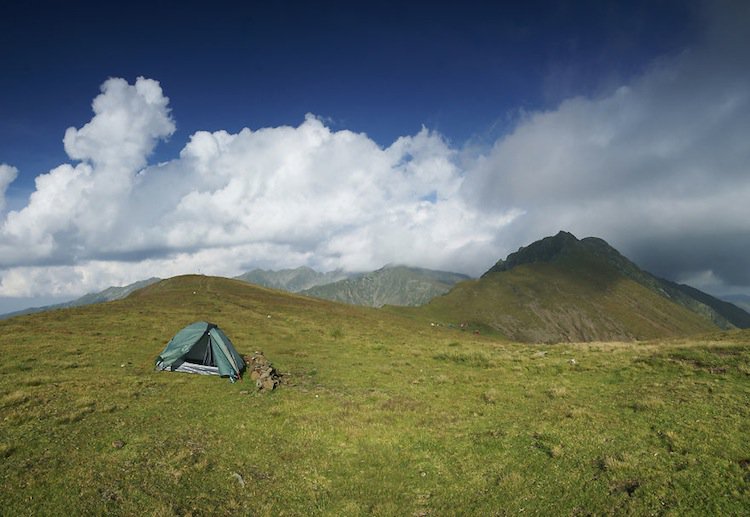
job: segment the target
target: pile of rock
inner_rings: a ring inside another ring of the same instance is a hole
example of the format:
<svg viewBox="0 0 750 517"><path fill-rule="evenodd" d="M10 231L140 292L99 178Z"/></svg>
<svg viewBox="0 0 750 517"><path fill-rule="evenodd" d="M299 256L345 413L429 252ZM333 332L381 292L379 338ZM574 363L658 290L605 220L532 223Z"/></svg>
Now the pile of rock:
<svg viewBox="0 0 750 517"><path fill-rule="evenodd" d="M281 377L262 352L256 351L251 357L245 358L247 365L247 370L249 373L250 379L255 381L259 391L270 391L275 389L281 382Z"/></svg>

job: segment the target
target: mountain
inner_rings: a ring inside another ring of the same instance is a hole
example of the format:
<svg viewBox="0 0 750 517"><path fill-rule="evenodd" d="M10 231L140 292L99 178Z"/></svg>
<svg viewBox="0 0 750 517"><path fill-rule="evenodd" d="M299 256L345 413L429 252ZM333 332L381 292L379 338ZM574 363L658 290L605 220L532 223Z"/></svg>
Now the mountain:
<svg viewBox="0 0 750 517"><path fill-rule="evenodd" d="M141 289L162 280L156 276L148 279L139 281L122 287L110 287L100 292L87 294L66 304L71 307L118 300L126 297L136 290Z"/></svg>
<svg viewBox="0 0 750 517"><path fill-rule="evenodd" d="M745 311L750 311L750 296L746 295L738 294L736 295L726 295L722 296L722 300L729 302Z"/></svg>
<svg viewBox="0 0 750 517"><path fill-rule="evenodd" d="M277 271L269 270L255 269L238 276L234 278L240 280L253 284L271 288L293 292L298 292L318 286L338 281L346 278L350 275L340 270L323 273L320 273L308 267L303 266L293 269L286 269Z"/></svg>
<svg viewBox="0 0 750 517"><path fill-rule="evenodd" d="M434 299L421 310L422 315L439 322L462 323L499 333L510 339L523 341L544 342L645 339L683 335L742 326L744 316L703 292L698 299L692 289L660 279L642 270L601 239L591 237L579 240L570 233L561 232L521 248L499 261L478 280L459 284L447 294Z"/></svg>
<svg viewBox="0 0 750 517"><path fill-rule="evenodd" d="M301 291L301 294L350 304L380 307L384 305L407 306L417 306L426 303L433 298L447 292L457 283L468 279L471 277L456 273L396 265L390 265L373 272L358 274L346 279Z"/></svg>
<svg viewBox="0 0 750 517"><path fill-rule="evenodd" d="M678 284L663 280L665 284L669 285L685 294L709 307L734 326L740 328L750 328L750 315L745 308L743 308L738 304L716 298L688 285Z"/></svg>
<svg viewBox="0 0 750 517"><path fill-rule="evenodd" d="M58 309L81 306L123 299L135 291L160 281L161 279L153 277L148 279L139 281L128 285L119 287L113 286L106 289L100 292L86 294L81 297L71 301L47 306L35 307L0 315L0 319L4 319L16 316L41 312Z"/></svg>
<svg viewBox="0 0 750 517"><path fill-rule="evenodd" d="M493 272L510 270L517 265L539 262L574 261L578 258L595 257L611 266L624 276L633 280L654 292L666 297L684 307L709 319L722 329L728 329L733 327L750 328L750 314L729 303L723 301L689 286L659 278L641 269L600 238L590 237L579 240L567 232L560 232L555 236L540 240L509 255L507 259L498 261L485 275Z"/></svg>

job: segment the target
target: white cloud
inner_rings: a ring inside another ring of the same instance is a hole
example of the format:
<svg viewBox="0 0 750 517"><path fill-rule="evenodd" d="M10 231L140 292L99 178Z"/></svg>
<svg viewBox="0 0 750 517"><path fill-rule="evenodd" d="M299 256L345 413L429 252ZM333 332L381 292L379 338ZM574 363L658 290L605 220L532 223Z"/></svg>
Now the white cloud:
<svg viewBox="0 0 750 517"><path fill-rule="evenodd" d="M286 268L304 263L320 268L371 269L393 261L440 267L456 264L479 273L492 262L494 235L517 215L513 211L486 218L457 195L465 178L455 162L457 153L441 136L424 128L415 135L402 137L385 149L363 134L331 130L311 114L297 127L287 126L229 133L225 131L195 133L176 160L157 166L142 168L157 141L174 131L166 99L155 81L140 78L133 86L120 79L108 79L93 105L95 116L80 129L70 128L65 135L65 151L80 164L64 164L38 177L28 207L8 214L0 230L0 260L5 268L0 285L2 295L72 294L153 275L164 276L198 271L232 276L255 264Z"/></svg>
<svg viewBox="0 0 750 517"><path fill-rule="evenodd" d="M36 188L25 208L8 213L0 228L0 266L17 266L31 263L54 264L70 264L107 250L118 238L118 233L126 224L129 214L126 210L139 167L143 167L158 140L171 134L175 130L167 105L168 101L156 81L139 77L133 86L120 79L109 79L102 86L101 93L93 102L94 118L80 129L68 128L64 140L65 148L71 158L82 161L75 165L64 164L36 178Z"/></svg>
<svg viewBox="0 0 750 517"><path fill-rule="evenodd" d="M9 165L0 163L0 213L2 213L6 205L5 194L9 185L14 181L17 176L18 172L16 168Z"/></svg>
<svg viewBox="0 0 750 517"><path fill-rule="evenodd" d="M79 129L71 127L66 130L63 142L67 153L72 159L92 162L96 168L113 173L134 171L146 165L146 158L153 150L158 140L172 134L176 130L168 109L168 98L164 97L159 82L139 77L133 86L119 78L110 78L101 85L101 94L94 99L92 106L95 115L90 122Z"/></svg>
<svg viewBox="0 0 750 517"><path fill-rule="evenodd" d="M500 139L469 174L461 192L487 212L517 208L525 212L504 234L510 249L565 228L580 236L593 235L604 237L647 269L677 280L694 278L713 268L713 275L730 284L750 285L750 274L739 257L750 254L750 159L750 149L745 142L750 132L750 73L737 59L750 56L747 44L744 53L726 53L714 47L694 48L672 58L656 62L643 76L601 98L569 98L553 110L528 114L512 133Z"/></svg>

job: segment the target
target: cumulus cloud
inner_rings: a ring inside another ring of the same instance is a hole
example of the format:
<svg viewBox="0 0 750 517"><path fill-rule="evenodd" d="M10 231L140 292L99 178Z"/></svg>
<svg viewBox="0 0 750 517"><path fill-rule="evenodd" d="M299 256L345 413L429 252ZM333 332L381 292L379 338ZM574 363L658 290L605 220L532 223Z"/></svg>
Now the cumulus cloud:
<svg viewBox="0 0 750 517"><path fill-rule="evenodd" d="M65 149L77 163L64 164L38 177L28 207L8 214L0 231L0 266L5 267L0 290L4 295L57 294L95 289L104 284L129 282L149 275L171 275L193 271L230 275L252 266L289 267L304 263L323 269L367 270L395 261L443 268L455 263L480 273L493 251L494 235L517 216L517 210L501 211L488 218L463 201L459 193L465 172L456 165L457 152L438 134L424 128L415 135L402 137L384 149L364 134L328 129L318 117L307 115L301 125L243 130L237 133L200 131L193 134L177 159L157 166L143 167L155 144L175 131L166 99L156 81L139 78L133 86L120 79L108 79L93 104L94 118L80 129L69 128L64 137Z"/></svg>
<svg viewBox="0 0 750 517"><path fill-rule="evenodd" d="M97 252L108 248L107 242L117 242L116 232L128 218L127 208L138 170L143 166L159 139L169 136L175 128L168 111L168 99L164 97L158 82L139 77L133 86L121 79L109 79L101 86L101 93L93 102L94 118L80 129L70 128L66 131L64 141L66 151L73 160L81 160L75 164L63 164L35 179L36 187L27 206L20 210L8 213L0 228L0 267L36 264L44 265L73 264Z"/></svg>
<svg viewBox="0 0 750 517"><path fill-rule="evenodd" d="M94 99L92 106L95 115L90 122L79 129L71 127L66 130L63 141L66 153L73 159L92 162L98 170L114 173L120 171L131 172L145 165L147 157L153 150L158 140L172 134L176 130L168 109L168 99L163 95L161 87L157 81L139 77L133 86L119 78L111 78L101 85L102 93Z"/></svg>
<svg viewBox="0 0 750 517"><path fill-rule="evenodd" d="M6 205L5 194L9 185L14 181L17 176L18 172L16 168L6 164L0 164L0 213L2 213Z"/></svg>

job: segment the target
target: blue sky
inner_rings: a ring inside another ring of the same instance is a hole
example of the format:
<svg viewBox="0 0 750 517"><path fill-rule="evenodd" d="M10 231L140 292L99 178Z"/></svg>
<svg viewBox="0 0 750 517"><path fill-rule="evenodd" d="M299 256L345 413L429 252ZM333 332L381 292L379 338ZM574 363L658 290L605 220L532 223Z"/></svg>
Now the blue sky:
<svg viewBox="0 0 750 517"><path fill-rule="evenodd" d="M195 271L232 276L253 267L375 268L392 261L478 274L518 247L561 229L601 237L653 272L715 293L750 292L750 273L743 264L750 242L743 194L750 192L746 139L750 123L748 67L748 7L741 2L532 2L371 4L270 2L154 3L12 2L0 14L0 250L0 297L10 303L68 297L145 278Z"/></svg>
<svg viewBox="0 0 750 517"><path fill-rule="evenodd" d="M531 2L445 3L376 2L364 8L351 2L318 3L302 2L184 2L179 9L169 2L13 2L4 8L0 31L2 50L0 156L21 170L16 188L31 188L32 178L67 160L60 142L66 128L89 120L91 101L101 83L110 76L134 80L138 75L158 79L170 99L177 129L168 142L160 144L152 161L174 158L194 131L298 124L308 112L325 118L332 128L364 132L381 145L388 145L400 136L417 132L423 124L459 145L471 139L487 144L512 127L518 111L551 108L568 96L603 92L643 70L654 58L681 50L696 37L694 8L685 2L642 2Z"/></svg>

